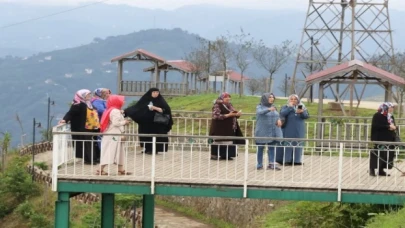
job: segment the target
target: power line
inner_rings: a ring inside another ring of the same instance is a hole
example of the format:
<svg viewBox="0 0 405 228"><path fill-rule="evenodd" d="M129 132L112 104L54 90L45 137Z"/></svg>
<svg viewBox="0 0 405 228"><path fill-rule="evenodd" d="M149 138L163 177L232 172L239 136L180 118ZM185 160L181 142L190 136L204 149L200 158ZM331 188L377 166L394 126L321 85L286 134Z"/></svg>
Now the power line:
<svg viewBox="0 0 405 228"><path fill-rule="evenodd" d="M66 10L50 14L42 16L36 18L30 19L24 21L18 22L3 26L0 27L0 29L3 29L26 23L42 19L54 16L65 13L70 12L75 10L84 8L90 6L106 2L111 0L102 0L100 1L95 2L85 5L84 5Z"/></svg>

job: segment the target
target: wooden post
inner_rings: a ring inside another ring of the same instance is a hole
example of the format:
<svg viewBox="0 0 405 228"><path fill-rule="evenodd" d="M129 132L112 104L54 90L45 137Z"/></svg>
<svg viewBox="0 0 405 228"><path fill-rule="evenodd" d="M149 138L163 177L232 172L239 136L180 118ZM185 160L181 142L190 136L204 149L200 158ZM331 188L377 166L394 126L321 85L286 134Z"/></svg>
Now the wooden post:
<svg viewBox="0 0 405 228"><path fill-rule="evenodd" d="M123 65L123 60L119 60L118 63L117 80L117 94L122 94L123 90L122 92L122 81Z"/></svg>

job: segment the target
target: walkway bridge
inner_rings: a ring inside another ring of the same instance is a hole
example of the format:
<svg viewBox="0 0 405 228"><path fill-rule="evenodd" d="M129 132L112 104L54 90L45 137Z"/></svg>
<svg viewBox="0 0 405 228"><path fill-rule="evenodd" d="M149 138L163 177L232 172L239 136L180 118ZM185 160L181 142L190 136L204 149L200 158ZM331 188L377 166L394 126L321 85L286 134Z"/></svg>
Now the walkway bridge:
<svg viewBox="0 0 405 228"><path fill-rule="evenodd" d="M58 200L56 204L56 227L68 227L69 215L69 197L85 192L102 193L102 227L114 227L114 193L144 194L144 227L153 227L154 195L164 195L264 199L361 203L388 204L405 204L405 179L397 169L388 170L391 176L369 176L367 172L369 155L372 142L361 140L336 139L340 134L329 134L331 138L317 139L312 130L326 123L307 123L307 139L300 140L299 144L295 146L297 139L284 139L277 151L282 151L287 147L302 147L304 151L303 166L280 164L281 170L256 170L256 147L252 135L254 123L250 126L241 122L241 126L245 133L245 145L237 145L238 156L231 160L210 160L208 133L209 118L184 118L178 117L169 138L169 152L149 155L141 152L140 144L135 126L128 127L124 135L129 139L124 142L125 156L125 170L132 173L128 175L118 175L116 164L106 167L107 175L98 175L99 164L84 164L83 160L75 158L72 138L68 125L61 125L53 128L53 163L52 172L52 189L58 192ZM395 167L405 171L405 164L401 162L404 150L405 143L395 143ZM358 130L359 137L365 137L363 127L369 127L366 123L349 128ZM156 134L152 141L156 143ZM193 123L191 127L187 122ZM266 166L266 155L264 161Z"/></svg>

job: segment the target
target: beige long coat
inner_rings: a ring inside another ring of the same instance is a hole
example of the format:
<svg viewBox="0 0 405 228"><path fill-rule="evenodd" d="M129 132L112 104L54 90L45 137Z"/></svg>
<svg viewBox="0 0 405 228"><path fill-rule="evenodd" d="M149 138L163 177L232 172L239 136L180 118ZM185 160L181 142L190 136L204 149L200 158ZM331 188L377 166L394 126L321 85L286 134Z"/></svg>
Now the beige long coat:
<svg viewBox="0 0 405 228"><path fill-rule="evenodd" d="M100 165L114 164L123 165L124 163L125 156L123 142L121 139L122 136L112 136L106 135L102 137L101 146L101 158ZM120 134L124 132L125 119L121 113L121 111L117 109L113 109L110 113L110 121L108 127L104 133L109 134Z"/></svg>

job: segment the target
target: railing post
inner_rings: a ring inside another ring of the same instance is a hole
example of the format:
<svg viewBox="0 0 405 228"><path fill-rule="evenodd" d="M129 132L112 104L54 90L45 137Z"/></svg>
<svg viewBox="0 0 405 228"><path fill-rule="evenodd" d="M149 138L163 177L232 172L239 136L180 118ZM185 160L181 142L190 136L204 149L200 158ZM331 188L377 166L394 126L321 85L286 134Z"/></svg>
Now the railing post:
<svg viewBox="0 0 405 228"><path fill-rule="evenodd" d="M248 168L249 152L249 147L248 149L249 144L249 140L247 139L245 139L245 156L244 173L244 183L243 194L243 198L247 198L247 189L248 173Z"/></svg>
<svg viewBox="0 0 405 228"><path fill-rule="evenodd" d="M151 181L151 193L153 196L155 189L155 178L156 156L156 137L155 135L152 139L152 158Z"/></svg>
<svg viewBox="0 0 405 228"><path fill-rule="evenodd" d="M52 158L53 162L52 169L52 191L57 191L57 175L59 163L58 159L59 153L58 149L60 148L59 142L60 140L58 139L62 136L58 134L55 134L55 127L53 130L53 141Z"/></svg>
<svg viewBox="0 0 405 228"><path fill-rule="evenodd" d="M338 180L338 190L337 201L340 202L341 202L341 198L342 184L343 166L343 143L339 143L339 162L338 173L339 171Z"/></svg>

